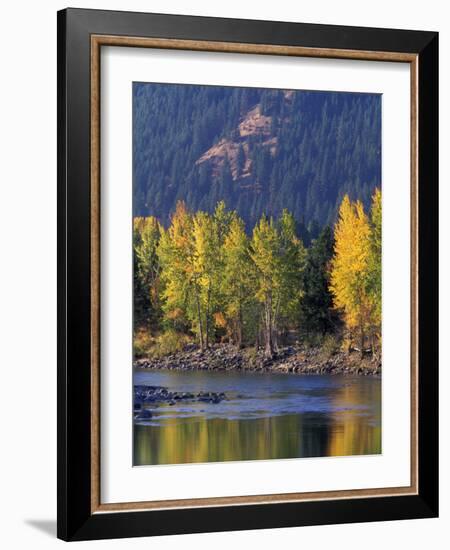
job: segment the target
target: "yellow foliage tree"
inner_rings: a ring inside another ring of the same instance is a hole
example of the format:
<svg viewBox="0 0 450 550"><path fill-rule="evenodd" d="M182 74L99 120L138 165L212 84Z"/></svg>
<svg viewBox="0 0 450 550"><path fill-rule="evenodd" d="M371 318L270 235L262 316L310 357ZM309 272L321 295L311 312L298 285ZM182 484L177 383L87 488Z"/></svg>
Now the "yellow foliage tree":
<svg viewBox="0 0 450 550"><path fill-rule="evenodd" d="M346 325L350 332L352 340L356 335L362 353L364 349L366 334L372 323L373 305L368 289L367 281L370 275L371 229L368 218L360 201L352 202L346 194L340 206L338 221L335 228L335 253L331 265L331 278L330 285L334 298L334 305L343 311Z"/></svg>
<svg viewBox="0 0 450 550"><path fill-rule="evenodd" d="M225 305L226 316L230 321L233 333L233 339L238 348L242 347L243 341L243 335L244 315L253 299L254 283L254 271L249 252L249 245L248 238L245 232L245 226L243 221L239 217L235 215L232 220L230 225L229 232L225 239L223 247L224 255L224 266L222 283Z"/></svg>
<svg viewBox="0 0 450 550"><path fill-rule="evenodd" d="M220 262L218 253L219 249L219 244L218 233L216 229L213 216L200 210L193 218L194 266L194 271L198 287L198 298L200 305L201 316L204 321L205 347L209 347L209 341L213 328L213 315L218 297Z"/></svg>
<svg viewBox="0 0 450 550"><path fill-rule="evenodd" d="M184 312L185 318L191 324L191 328L198 336L201 349L207 348L215 334L215 318L219 319L216 314L223 313L221 290L223 274L223 247L231 218L231 213L227 212L223 202L219 202L213 215L199 210L195 215L189 212L183 202L179 202L171 219L171 224L166 231L162 230L158 250L165 287L163 296L166 319L180 319L180 312Z"/></svg>
<svg viewBox="0 0 450 550"><path fill-rule="evenodd" d="M171 226L166 230L162 230L158 250L158 254L161 263L164 288L163 298L166 317L173 317L175 311L185 311L189 321L195 322L201 347L204 348L204 328L201 314L200 295L200 283L196 263L195 244L193 236L193 219L186 207L184 202L179 201L171 218Z"/></svg>
<svg viewBox="0 0 450 550"><path fill-rule="evenodd" d="M372 198L371 212L370 216L371 230L371 246L369 262L370 272L371 277L369 284L369 289L375 309L374 313L376 324L381 325L381 301L382 297L381 293L382 263L381 265L382 253L382 208L381 193L380 189L376 188Z"/></svg>

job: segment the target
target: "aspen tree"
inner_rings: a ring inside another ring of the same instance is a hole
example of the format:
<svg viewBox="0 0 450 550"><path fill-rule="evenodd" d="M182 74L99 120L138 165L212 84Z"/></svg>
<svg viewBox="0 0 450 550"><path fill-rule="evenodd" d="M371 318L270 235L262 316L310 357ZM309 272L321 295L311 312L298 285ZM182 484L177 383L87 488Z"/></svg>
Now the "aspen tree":
<svg viewBox="0 0 450 550"><path fill-rule="evenodd" d="M346 194L341 204L339 212L339 218L335 228L335 244L334 248L335 254L331 263L331 280L330 287L333 293L335 306L343 311L346 324L351 333L357 333L361 353L363 353L367 329L370 324L371 304L367 289L367 280L369 271L370 239L371 232L368 218L364 211L362 203L358 201L352 203Z"/></svg>

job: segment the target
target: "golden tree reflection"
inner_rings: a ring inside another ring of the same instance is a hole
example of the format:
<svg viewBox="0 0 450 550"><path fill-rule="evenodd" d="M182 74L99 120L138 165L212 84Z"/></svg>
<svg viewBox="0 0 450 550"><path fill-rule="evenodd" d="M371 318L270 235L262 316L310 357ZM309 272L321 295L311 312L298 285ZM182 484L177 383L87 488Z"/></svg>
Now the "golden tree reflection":
<svg viewBox="0 0 450 550"><path fill-rule="evenodd" d="M232 420L217 418L196 417L187 419L173 418L166 419L159 426L135 426L134 465L192 463L264 459L375 454L381 452L381 428L368 422L366 417L352 410L339 412L332 415L320 414L290 415L274 416L265 418ZM340 395L336 395L336 405L339 406ZM344 399L348 405L348 395Z"/></svg>

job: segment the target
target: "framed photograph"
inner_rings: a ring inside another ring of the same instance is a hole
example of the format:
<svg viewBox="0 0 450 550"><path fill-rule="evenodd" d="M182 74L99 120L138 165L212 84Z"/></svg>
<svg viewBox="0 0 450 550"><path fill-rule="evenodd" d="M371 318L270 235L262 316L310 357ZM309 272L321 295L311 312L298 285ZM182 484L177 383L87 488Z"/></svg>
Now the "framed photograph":
<svg viewBox="0 0 450 550"><path fill-rule="evenodd" d="M73 9L58 12L58 344L58 537L76 540L432 517L438 515L438 270L438 34L429 32Z"/></svg>

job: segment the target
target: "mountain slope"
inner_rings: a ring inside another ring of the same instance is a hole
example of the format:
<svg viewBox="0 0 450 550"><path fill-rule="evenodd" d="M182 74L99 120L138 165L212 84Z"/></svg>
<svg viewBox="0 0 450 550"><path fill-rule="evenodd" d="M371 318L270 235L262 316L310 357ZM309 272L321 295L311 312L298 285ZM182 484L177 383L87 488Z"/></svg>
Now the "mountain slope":
<svg viewBox="0 0 450 550"><path fill-rule="evenodd" d="M338 206L345 192L353 199L360 198L367 206L374 188L381 185L381 95L364 94L160 84L133 83L133 215L155 215L166 225L178 199L185 200L189 208L212 211L218 200L225 200L228 207L236 209L250 228L263 213L277 216L283 208L289 208L298 220L308 224L316 223L320 226L334 222Z"/></svg>

